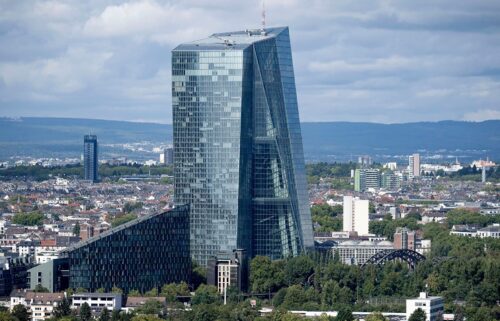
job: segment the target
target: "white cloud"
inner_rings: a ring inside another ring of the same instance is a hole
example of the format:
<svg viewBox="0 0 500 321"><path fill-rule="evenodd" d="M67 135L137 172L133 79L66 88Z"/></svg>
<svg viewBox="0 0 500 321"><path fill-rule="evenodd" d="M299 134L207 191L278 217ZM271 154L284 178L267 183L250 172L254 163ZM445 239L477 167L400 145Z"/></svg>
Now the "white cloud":
<svg viewBox="0 0 500 321"><path fill-rule="evenodd" d="M463 118L461 119L468 121L482 121L492 119L500 119L500 106L498 106L497 109L481 109L477 111L471 112L464 114Z"/></svg>
<svg viewBox="0 0 500 321"><path fill-rule="evenodd" d="M303 120L313 121L340 120L398 122L407 121L496 117L500 99L500 19L500 2L477 0L472 3L449 0L425 1L417 3L410 1L395 1L266 0L267 26L290 25L291 37L300 111ZM92 117L97 113L103 117L136 118L170 120L167 115L170 111L170 51L179 43L203 38L214 32L259 27L260 21L261 1L203 0L89 0L85 1L51 0L0 1L0 117L5 109L13 116L30 115Z"/></svg>
<svg viewBox="0 0 500 321"><path fill-rule="evenodd" d="M57 94L55 93L65 94L72 93L81 90L87 86L89 82L97 80L104 70L104 66L107 60L112 57L112 53L108 52L93 52L80 48L70 48L62 55L58 57L49 59L41 59L26 63L0 63L0 75L6 87L12 89L32 89L41 97L48 93Z"/></svg>

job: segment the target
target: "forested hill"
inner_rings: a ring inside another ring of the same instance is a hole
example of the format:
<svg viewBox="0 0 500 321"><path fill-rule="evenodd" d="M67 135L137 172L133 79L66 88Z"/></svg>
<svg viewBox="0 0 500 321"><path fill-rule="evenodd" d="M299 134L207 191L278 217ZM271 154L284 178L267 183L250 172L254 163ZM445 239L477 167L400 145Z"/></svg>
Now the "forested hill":
<svg viewBox="0 0 500 321"><path fill-rule="evenodd" d="M426 157L443 157L452 159L456 156L469 159L484 157L500 159L500 119L481 122L446 121L436 122L422 122L398 124L389 124L342 122L302 123L302 130L305 154L308 161L343 161L356 158L357 155L368 154L379 160L405 156L418 151ZM81 154L82 136L89 133L97 134L100 142L105 145L131 143L146 141L157 143L168 143L172 141L172 126L163 124L84 119L48 118L34 118L29 117L17 119L0 118L0 159L33 152L38 157L77 155Z"/></svg>

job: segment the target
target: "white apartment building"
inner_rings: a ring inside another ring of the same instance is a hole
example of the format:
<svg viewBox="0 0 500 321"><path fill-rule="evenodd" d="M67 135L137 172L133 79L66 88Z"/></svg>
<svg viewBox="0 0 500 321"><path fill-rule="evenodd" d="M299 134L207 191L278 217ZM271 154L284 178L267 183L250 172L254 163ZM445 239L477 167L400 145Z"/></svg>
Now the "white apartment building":
<svg viewBox="0 0 500 321"><path fill-rule="evenodd" d="M433 296L428 296L426 292L421 292L418 298L410 299L406 299L406 318L409 319L413 312L419 308L425 312L427 321L435 321L440 314L442 315L444 310L443 300L441 297Z"/></svg>
<svg viewBox="0 0 500 321"><path fill-rule="evenodd" d="M77 309L81 307L85 303L87 303L93 311L98 312L104 308L106 308L109 310L120 310L122 307L122 295L113 293L79 293L72 295L72 308Z"/></svg>
<svg viewBox="0 0 500 321"><path fill-rule="evenodd" d="M359 198L355 198L351 196L344 196L343 201L343 231L350 232L356 232L360 235L369 235L369 200L360 200Z"/></svg>
<svg viewBox="0 0 500 321"><path fill-rule="evenodd" d="M31 315L31 321L41 321L52 317L54 310L63 299L65 294L63 293L41 293L19 290L14 292L11 296L10 308L13 309L16 305L20 304L25 306L28 310Z"/></svg>
<svg viewBox="0 0 500 321"><path fill-rule="evenodd" d="M415 177L419 177L420 175L420 155L417 153L414 154L409 156L409 163L408 168L409 178L412 179Z"/></svg>

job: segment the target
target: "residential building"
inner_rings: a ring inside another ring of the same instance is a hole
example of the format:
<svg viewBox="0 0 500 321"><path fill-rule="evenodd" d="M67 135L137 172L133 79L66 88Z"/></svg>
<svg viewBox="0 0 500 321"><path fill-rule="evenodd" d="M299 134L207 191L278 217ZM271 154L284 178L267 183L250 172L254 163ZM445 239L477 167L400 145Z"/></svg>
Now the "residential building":
<svg viewBox="0 0 500 321"><path fill-rule="evenodd" d="M191 268L191 261L189 253L189 205L183 205L163 213L147 215L119 226L87 240L72 246L61 252L61 257L69 259L69 284L71 288L83 288L93 292L100 288L110 291L115 286L119 287L126 293L133 289L143 292L160 287L167 283L188 281Z"/></svg>
<svg viewBox="0 0 500 321"><path fill-rule="evenodd" d="M207 284L216 286L220 293L224 293L228 287L233 286L244 292L247 290L248 284L248 259L246 256L245 250L234 250L232 254L220 254L211 258L208 263L207 270Z"/></svg>
<svg viewBox="0 0 500 321"><path fill-rule="evenodd" d="M381 187L389 191L395 191L399 190L400 186L400 177L395 174L395 173L391 171L386 171L388 172L383 172L381 175Z"/></svg>
<svg viewBox="0 0 500 321"><path fill-rule="evenodd" d="M436 296L428 296L426 292L421 292L418 298L410 299L406 299L406 315L407 321L415 310L419 308L425 312L427 321L434 321L438 320L438 317L443 314L444 310L443 298Z"/></svg>
<svg viewBox="0 0 500 321"><path fill-rule="evenodd" d="M473 237L477 235L477 232L479 228L479 225L471 224L472 225L466 224L462 225L453 225L451 230L450 231L450 235L455 235Z"/></svg>
<svg viewBox="0 0 500 321"><path fill-rule="evenodd" d="M381 185L381 178L379 169L365 168L357 169L355 171L354 183L354 187L355 191L360 192L366 191L369 189L379 189Z"/></svg>
<svg viewBox="0 0 500 321"><path fill-rule="evenodd" d="M483 238L487 237L496 238L500 238L500 224L494 224L489 226L488 226L477 231L477 236Z"/></svg>
<svg viewBox="0 0 500 321"><path fill-rule="evenodd" d="M122 294L112 293L76 293L71 296L72 298L72 308L77 309L81 307L86 302L93 312L98 313L105 308L108 310L120 310L122 307Z"/></svg>
<svg viewBox="0 0 500 321"><path fill-rule="evenodd" d="M393 220L400 219L401 217L401 213L398 207L394 206L391 206L389 209L389 213L390 213Z"/></svg>
<svg viewBox="0 0 500 321"><path fill-rule="evenodd" d="M417 239L416 242L416 247L415 251L425 256L431 253L431 249L432 241L429 239Z"/></svg>
<svg viewBox="0 0 500 321"><path fill-rule="evenodd" d="M397 249L406 249L415 250L416 248L416 235L414 231L409 230L406 228L402 228L398 227L394 235L394 248Z"/></svg>
<svg viewBox="0 0 500 321"><path fill-rule="evenodd" d="M64 293L46 293L34 292L23 290L15 290L11 295L10 302L11 310L18 304L24 305L27 309L30 316L30 321L40 321L48 319L53 317L53 311L64 298Z"/></svg>
<svg viewBox="0 0 500 321"><path fill-rule="evenodd" d="M312 225L308 197L302 141L288 27L259 29L214 34L208 38L179 45L172 51L172 90L174 158L174 200L176 204L191 204L191 248L192 258L205 267L210 257L220 252L229 252L237 248L246 249L249 256L264 255L276 260L296 255L313 246Z"/></svg>
<svg viewBox="0 0 500 321"><path fill-rule="evenodd" d="M343 201L343 231L350 232L357 232L358 235L365 235L369 234L369 200L363 200L349 196L344 196Z"/></svg>
<svg viewBox="0 0 500 321"><path fill-rule="evenodd" d="M367 260L377 253L384 250L393 249L393 244L389 241L381 241L377 242L365 240L365 241L350 240L343 242L339 242L338 245L333 248L334 253L339 255L340 261L346 264L353 265L360 265L364 264Z"/></svg>
<svg viewBox="0 0 500 321"><path fill-rule="evenodd" d="M409 166L408 164L409 179L413 179L415 177L419 177L420 175L420 155L417 153L414 154L409 156Z"/></svg>
<svg viewBox="0 0 500 321"><path fill-rule="evenodd" d="M160 155L160 164L169 165L173 164L173 157L174 151L172 147L168 147L170 148L165 148L161 154Z"/></svg>
<svg viewBox="0 0 500 321"><path fill-rule="evenodd" d="M98 179L98 144L96 135L85 135L84 138L84 179L89 181L96 182Z"/></svg>

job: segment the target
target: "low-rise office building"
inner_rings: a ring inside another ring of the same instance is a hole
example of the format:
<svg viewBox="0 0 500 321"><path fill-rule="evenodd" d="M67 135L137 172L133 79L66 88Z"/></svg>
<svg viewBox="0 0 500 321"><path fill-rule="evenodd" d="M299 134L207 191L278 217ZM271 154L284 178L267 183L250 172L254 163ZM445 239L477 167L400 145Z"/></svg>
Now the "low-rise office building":
<svg viewBox="0 0 500 321"><path fill-rule="evenodd" d="M407 319L419 308L425 312L427 321L436 321L440 315L442 315L444 311L444 306L442 298L437 296L428 296L426 292L421 292L418 298L410 299L406 299L406 315Z"/></svg>
<svg viewBox="0 0 500 321"><path fill-rule="evenodd" d="M109 310L120 310L122 307L122 295L115 293L77 293L72 295L72 309L79 309L86 302L92 311L97 313L105 308Z"/></svg>

